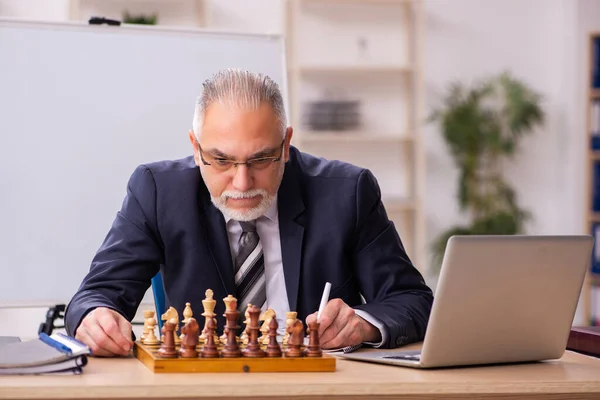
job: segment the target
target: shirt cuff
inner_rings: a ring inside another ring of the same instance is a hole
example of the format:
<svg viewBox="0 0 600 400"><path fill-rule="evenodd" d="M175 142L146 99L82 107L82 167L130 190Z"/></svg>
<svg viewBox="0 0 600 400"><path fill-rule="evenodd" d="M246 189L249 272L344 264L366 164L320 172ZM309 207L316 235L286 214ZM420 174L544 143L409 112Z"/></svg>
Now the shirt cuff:
<svg viewBox="0 0 600 400"><path fill-rule="evenodd" d="M356 314L357 315L377 328L380 332L382 338L381 342L376 343L372 342L363 342L363 343L371 346L377 348L381 347L387 340L388 334L386 326L367 312L358 309L354 309Z"/></svg>

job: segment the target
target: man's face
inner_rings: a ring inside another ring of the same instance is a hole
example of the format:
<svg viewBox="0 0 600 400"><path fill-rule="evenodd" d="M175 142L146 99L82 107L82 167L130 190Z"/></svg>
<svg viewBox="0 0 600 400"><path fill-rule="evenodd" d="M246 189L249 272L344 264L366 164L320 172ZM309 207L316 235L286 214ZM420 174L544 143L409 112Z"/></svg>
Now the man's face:
<svg viewBox="0 0 600 400"><path fill-rule="evenodd" d="M195 162L199 167L214 204L227 216L236 220L247 221L255 219L263 215L273 202L283 176L285 162L289 155L289 145L292 134L291 127L286 130L285 143L282 144L283 136L276 117L270 105L266 103L254 110L214 102L206 110L199 145L192 131L190 131L190 140L194 148ZM243 162L262 159L249 165L233 165L233 162Z"/></svg>

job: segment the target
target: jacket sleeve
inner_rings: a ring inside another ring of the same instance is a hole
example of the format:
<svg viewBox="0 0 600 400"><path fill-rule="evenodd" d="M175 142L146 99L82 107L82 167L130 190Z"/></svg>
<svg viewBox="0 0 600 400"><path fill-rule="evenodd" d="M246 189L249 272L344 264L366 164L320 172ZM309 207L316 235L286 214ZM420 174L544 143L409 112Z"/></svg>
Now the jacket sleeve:
<svg viewBox="0 0 600 400"><path fill-rule="evenodd" d="M156 218L156 187L152 173L147 167L139 166L133 173L128 182L126 195L121 208L117 214L106 237L92 260L90 268L81 285L69 303L65 313L65 326L68 334L74 336L81 321L88 312L97 307L107 307L115 310L131 321L145 293L150 286L152 277L159 271L163 256L162 246L158 233Z"/></svg>
<svg viewBox="0 0 600 400"><path fill-rule="evenodd" d="M364 170L358 179L356 195L357 219L355 253L355 268L361 287L361 292L367 303L354 307L370 314L383 324L388 333L385 342L381 344L381 348L392 348L423 340L433 301L433 293L426 284L421 274L412 263L404 248L394 224L389 220L381 199L381 192L376 180L370 171Z"/></svg>

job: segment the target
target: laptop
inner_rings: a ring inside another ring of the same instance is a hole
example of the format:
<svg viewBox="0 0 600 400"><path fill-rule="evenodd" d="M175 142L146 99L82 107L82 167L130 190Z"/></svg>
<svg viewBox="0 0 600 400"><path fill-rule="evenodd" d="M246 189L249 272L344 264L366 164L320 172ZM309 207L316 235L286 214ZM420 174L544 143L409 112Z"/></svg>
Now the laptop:
<svg viewBox="0 0 600 400"><path fill-rule="evenodd" d="M523 235L497 236L454 236L449 239L442 263L438 284L428 325L421 350L409 351L398 349L383 351L361 351L339 355L347 359L418 368L432 368L542 361L561 358L566 347L587 269L590 263L593 249L593 237L585 235L555 236L527 236Z"/></svg>

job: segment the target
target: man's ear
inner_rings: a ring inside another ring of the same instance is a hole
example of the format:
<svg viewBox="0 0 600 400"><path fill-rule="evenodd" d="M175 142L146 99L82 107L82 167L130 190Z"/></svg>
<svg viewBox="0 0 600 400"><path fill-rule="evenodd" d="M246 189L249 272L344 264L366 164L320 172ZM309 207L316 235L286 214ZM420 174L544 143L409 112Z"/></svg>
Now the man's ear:
<svg viewBox="0 0 600 400"><path fill-rule="evenodd" d="M201 163L197 141L197 140L192 129L190 129L189 132L189 139L193 149L194 160L197 166L200 166L200 161Z"/></svg>
<svg viewBox="0 0 600 400"><path fill-rule="evenodd" d="M290 144L293 134L293 129L290 125L286 130L286 137L284 145L284 162L287 162L289 159L289 154Z"/></svg>

